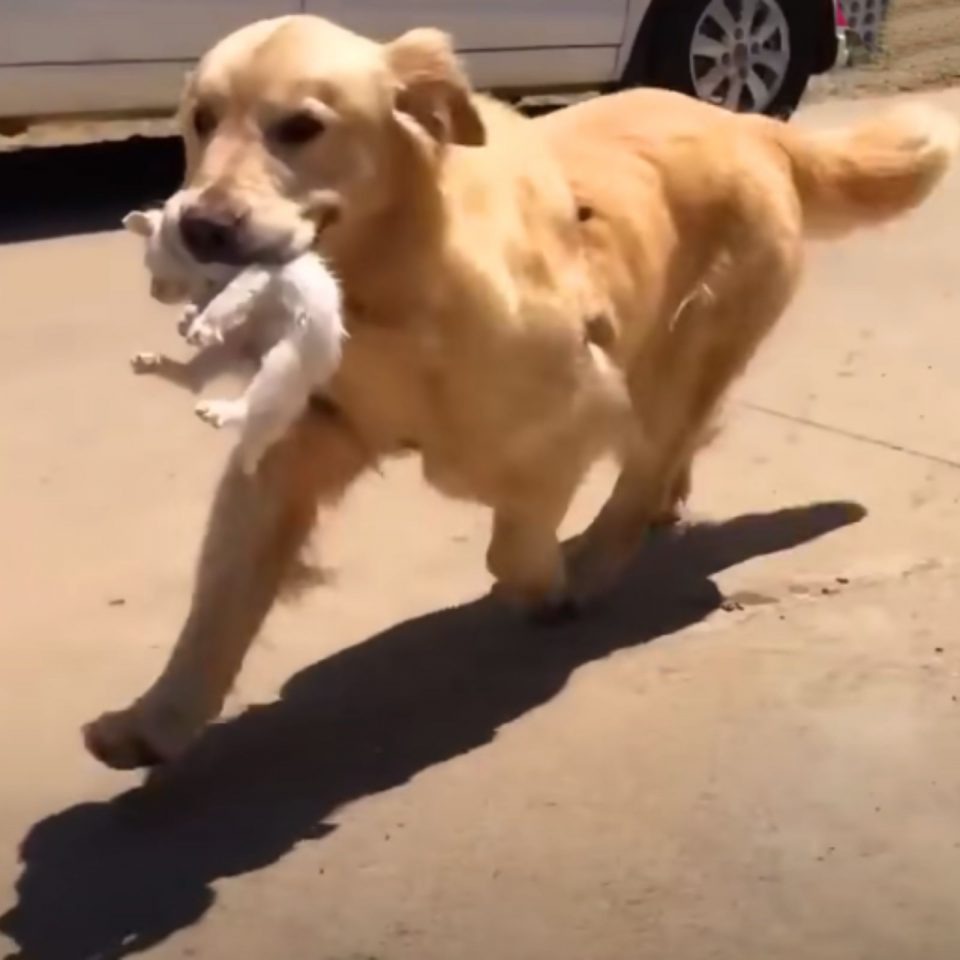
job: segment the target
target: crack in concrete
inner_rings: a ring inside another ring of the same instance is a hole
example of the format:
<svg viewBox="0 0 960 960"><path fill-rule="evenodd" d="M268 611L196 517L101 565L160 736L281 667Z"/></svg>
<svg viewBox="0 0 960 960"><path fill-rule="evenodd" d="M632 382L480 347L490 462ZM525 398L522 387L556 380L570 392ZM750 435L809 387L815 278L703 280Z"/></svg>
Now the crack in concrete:
<svg viewBox="0 0 960 960"><path fill-rule="evenodd" d="M842 427L832 425L798 415L792 414L749 401L738 401L737 405L748 410L846 438L858 442L867 444L954 469L960 469L960 461L909 447Z"/></svg>

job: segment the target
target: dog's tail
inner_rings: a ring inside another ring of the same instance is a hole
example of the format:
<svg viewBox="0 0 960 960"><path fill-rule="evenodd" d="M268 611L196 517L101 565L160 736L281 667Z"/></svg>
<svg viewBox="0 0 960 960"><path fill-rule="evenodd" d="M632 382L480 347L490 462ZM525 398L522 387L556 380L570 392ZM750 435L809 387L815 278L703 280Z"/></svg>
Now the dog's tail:
<svg viewBox="0 0 960 960"><path fill-rule="evenodd" d="M946 173L960 143L960 125L948 112L917 102L900 105L880 117L840 132L811 132L792 126L781 127L780 140L790 158L808 235L833 236L895 218L922 203Z"/></svg>

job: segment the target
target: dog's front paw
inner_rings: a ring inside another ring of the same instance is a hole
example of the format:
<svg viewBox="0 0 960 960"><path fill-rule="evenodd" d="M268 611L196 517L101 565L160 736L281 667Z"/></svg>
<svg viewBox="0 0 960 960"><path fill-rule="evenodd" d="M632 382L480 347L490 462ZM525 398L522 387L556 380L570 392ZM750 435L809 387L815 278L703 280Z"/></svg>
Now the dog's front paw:
<svg viewBox="0 0 960 960"><path fill-rule="evenodd" d="M227 426L240 425L246 416L246 403L242 400L205 400L197 404L195 408L195 414L203 421L218 429Z"/></svg>
<svg viewBox="0 0 960 960"><path fill-rule="evenodd" d="M536 606L529 607L526 611L528 621L534 625L548 628L564 626L579 621L585 613L585 606L578 598L565 594L546 601Z"/></svg>
<svg viewBox="0 0 960 960"><path fill-rule="evenodd" d="M132 370L136 374L147 374L156 371L164 365L165 359L162 354L150 352L142 352L133 356L130 361Z"/></svg>
<svg viewBox="0 0 960 960"><path fill-rule="evenodd" d="M630 556L629 551L581 536L564 545L564 550L568 579L568 597L582 610L588 609L612 590L623 571Z"/></svg>
<svg viewBox="0 0 960 960"><path fill-rule="evenodd" d="M106 713L82 729L86 749L100 762L114 769L127 770L155 766L169 761L182 754L195 735L194 726L183 722L172 712L167 716L160 712L154 712L139 703L125 710Z"/></svg>

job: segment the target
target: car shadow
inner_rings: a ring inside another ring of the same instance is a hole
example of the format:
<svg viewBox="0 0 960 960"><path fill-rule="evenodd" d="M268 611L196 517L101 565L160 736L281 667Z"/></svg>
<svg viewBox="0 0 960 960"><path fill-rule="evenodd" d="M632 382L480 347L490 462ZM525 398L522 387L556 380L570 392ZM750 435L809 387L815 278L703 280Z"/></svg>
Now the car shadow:
<svg viewBox="0 0 960 960"><path fill-rule="evenodd" d="M552 629L526 627L489 598L410 620L304 669L288 680L278 700L213 726L189 755L139 788L107 802L83 802L39 821L22 840L16 905L0 919L0 929L18 945L22 960L108 960L146 949L199 920L215 901L215 882L272 865L302 841L318 840L335 827L324 820L347 803L401 785L422 771L492 742L501 728L557 696L576 669L618 651L639 646L700 621L719 607L722 597L711 576L748 559L794 547L861 519L867 511L853 503L821 503L655 535L616 594L588 618Z"/></svg>
<svg viewBox="0 0 960 960"><path fill-rule="evenodd" d="M178 188L183 174L182 144L177 137L153 138L136 137L123 141L88 145L24 149L0 154L0 245L120 229L122 217L132 209L158 204Z"/></svg>
<svg viewBox="0 0 960 960"><path fill-rule="evenodd" d="M180 187L184 173L183 150L180 138L168 136L146 137L138 135L123 140L75 145L25 148L0 152L0 245L119 230L122 218L130 210L159 205ZM557 104L527 106L523 111L532 117L553 111Z"/></svg>

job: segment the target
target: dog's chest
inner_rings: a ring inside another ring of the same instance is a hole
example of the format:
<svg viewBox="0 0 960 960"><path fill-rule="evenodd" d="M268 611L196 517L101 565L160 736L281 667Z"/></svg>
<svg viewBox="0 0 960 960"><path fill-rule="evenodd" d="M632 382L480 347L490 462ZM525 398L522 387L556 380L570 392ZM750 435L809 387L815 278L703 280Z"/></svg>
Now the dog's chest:
<svg viewBox="0 0 960 960"><path fill-rule="evenodd" d="M450 498L474 502L483 502L489 499L485 494L485 484L478 482L479 478L471 471L467 469L454 458L438 455L437 451L428 449L420 451L423 476L427 483L439 492Z"/></svg>

